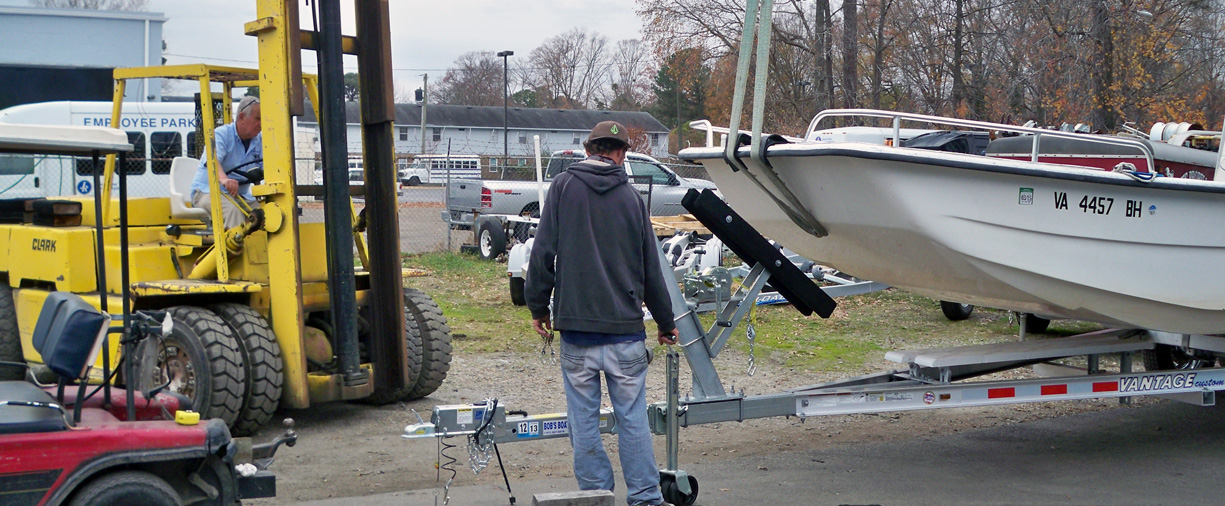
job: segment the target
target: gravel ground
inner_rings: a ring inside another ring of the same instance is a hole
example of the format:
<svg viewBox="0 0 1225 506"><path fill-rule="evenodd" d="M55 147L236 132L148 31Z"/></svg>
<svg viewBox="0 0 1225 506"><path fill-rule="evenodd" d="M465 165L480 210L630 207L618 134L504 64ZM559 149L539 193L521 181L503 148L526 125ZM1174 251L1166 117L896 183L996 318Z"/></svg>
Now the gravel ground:
<svg viewBox="0 0 1225 506"><path fill-rule="evenodd" d="M300 440L295 448L282 448L273 469L278 477L278 498L249 502L253 504L291 504L302 500L358 496L397 491L441 488L450 474L435 471L438 447L435 442L399 438L404 426L417 421L410 408L427 419L434 405L475 402L494 396L509 409L522 409L532 413L564 411L564 397L557 365L543 365L535 354L493 353L454 357L449 378L433 396L415 402L379 407L341 403L325 404L313 409L283 413L296 419ZM1116 399L866 415L842 415L807 419L777 418L689 427L681 430L681 463L705 462L789 450L817 450L851 442L901 440L1016 423L1086 411L1120 408ZM749 395L778 392L784 389L838 379L832 375L792 370L759 359L759 369L752 378L743 373L747 357L730 349L716 360L723 380ZM545 441L503 445L500 450L511 481L572 476L570 447L564 438ZM495 464L476 476L468 468L464 439L454 438L447 441L459 445L446 453L457 458L455 485L502 482ZM647 396L650 403L663 401L664 373L663 359L650 365ZM664 437L656 437L657 461L664 462ZM281 429L275 423L261 431L260 440L274 435ZM614 463L617 459L615 437L604 438ZM897 367L881 359L879 363L867 365L881 371ZM687 368L683 366L681 385L688 385ZM1011 378L1029 375L1024 370L1010 373Z"/></svg>

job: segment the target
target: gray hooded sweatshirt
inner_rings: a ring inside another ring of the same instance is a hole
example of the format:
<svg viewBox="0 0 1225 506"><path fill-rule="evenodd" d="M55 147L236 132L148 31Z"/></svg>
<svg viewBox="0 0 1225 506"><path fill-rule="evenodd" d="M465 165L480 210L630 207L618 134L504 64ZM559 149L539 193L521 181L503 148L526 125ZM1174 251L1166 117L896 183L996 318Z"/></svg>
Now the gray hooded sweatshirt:
<svg viewBox="0 0 1225 506"><path fill-rule="evenodd" d="M550 294L554 295L554 329L620 334L644 331L642 304L646 304L661 331L669 332L675 327L671 305L658 257L660 249L650 223L650 215L643 200L629 181L623 166L611 164L604 157L592 157L571 165L554 179L545 201L530 258L525 290L526 301L534 320L549 316Z"/></svg>

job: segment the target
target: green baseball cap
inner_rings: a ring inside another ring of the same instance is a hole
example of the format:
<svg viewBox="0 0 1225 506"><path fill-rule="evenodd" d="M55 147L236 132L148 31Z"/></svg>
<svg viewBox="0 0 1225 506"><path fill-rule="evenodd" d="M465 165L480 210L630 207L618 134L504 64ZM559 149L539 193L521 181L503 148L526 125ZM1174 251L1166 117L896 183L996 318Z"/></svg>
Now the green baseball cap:
<svg viewBox="0 0 1225 506"><path fill-rule="evenodd" d="M625 126L615 121L604 121L597 124L592 130L588 138L588 142L594 141L600 139L614 139L629 147L630 143L627 130Z"/></svg>

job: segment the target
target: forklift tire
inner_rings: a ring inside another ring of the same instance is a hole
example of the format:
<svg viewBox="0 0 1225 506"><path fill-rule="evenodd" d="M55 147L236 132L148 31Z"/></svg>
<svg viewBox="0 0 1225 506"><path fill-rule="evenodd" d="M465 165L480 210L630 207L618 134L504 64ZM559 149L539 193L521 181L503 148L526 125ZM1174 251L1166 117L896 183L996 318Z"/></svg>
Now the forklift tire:
<svg viewBox="0 0 1225 506"><path fill-rule="evenodd" d="M513 305L518 306L526 306L525 291L525 278L517 277L509 277L509 287L510 297Z"/></svg>
<svg viewBox="0 0 1225 506"><path fill-rule="evenodd" d="M278 406L283 384L283 368L280 348L268 323L256 310L246 305L234 303L223 303L208 307L230 326L240 345L246 376L244 401L231 430L234 436L248 436L254 433L271 419Z"/></svg>
<svg viewBox="0 0 1225 506"><path fill-rule="evenodd" d="M120 471L107 474L92 481L74 494L71 506L123 506L137 504L144 506L180 506L182 502L177 492L163 479L153 474L142 471Z"/></svg>
<svg viewBox="0 0 1225 506"><path fill-rule="evenodd" d="M404 388L392 389L376 388L370 396L354 401L361 403L375 405L384 405L395 402L410 400L410 396L415 386L416 381L420 374L423 355L422 350L422 338L417 321L407 306L408 302L406 296L404 314L404 321L406 337L406 354L408 369L408 384Z"/></svg>
<svg viewBox="0 0 1225 506"><path fill-rule="evenodd" d="M416 399L426 397L438 389L446 378L450 365L452 353L451 332L446 319L438 305L425 293L415 289L408 288L404 290L406 313L411 314L420 331L422 350L421 371L414 387L409 394L409 399Z"/></svg>
<svg viewBox="0 0 1225 506"><path fill-rule="evenodd" d="M0 361L20 363L24 363L24 356L22 351L14 300L11 287L5 282L0 282ZM26 377L24 368L7 365L0 365L0 381L7 381L11 380L20 381Z"/></svg>
<svg viewBox="0 0 1225 506"><path fill-rule="evenodd" d="M193 409L200 413L202 418L219 418L232 427L243 405L245 394L246 374L240 345L231 328L216 314L204 308L191 306L178 306L167 309L173 320L173 332L159 341L165 344L165 355L159 354L158 339L146 339L141 343L136 356L153 362L140 364L141 368L134 386L143 393L165 385L170 379L169 369L179 369L187 378L175 377L166 389L186 396L191 400Z"/></svg>
<svg viewBox="0 0 1225 506"><path fill-rule="evenodd" d="M478 226L477 239L478 253L482 259L491 261L497 258L501 254L506 252L506 245L507 239L506 234L499 219L493 218L483 218Z"/></svg>

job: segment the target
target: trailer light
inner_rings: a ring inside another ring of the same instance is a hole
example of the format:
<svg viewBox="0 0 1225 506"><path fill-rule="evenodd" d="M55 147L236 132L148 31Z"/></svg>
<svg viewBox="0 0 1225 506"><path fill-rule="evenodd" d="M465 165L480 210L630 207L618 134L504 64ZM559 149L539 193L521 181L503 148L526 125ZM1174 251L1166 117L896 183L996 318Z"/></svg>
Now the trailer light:
<svg viewBox="0 0 1225 506"><path fill-rule="evenodd" d="M492 194L491 190L487 187L482 187L480 200L482 208L492 208Z"/></svg>

